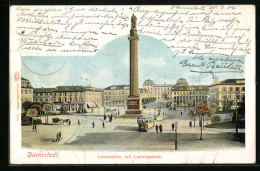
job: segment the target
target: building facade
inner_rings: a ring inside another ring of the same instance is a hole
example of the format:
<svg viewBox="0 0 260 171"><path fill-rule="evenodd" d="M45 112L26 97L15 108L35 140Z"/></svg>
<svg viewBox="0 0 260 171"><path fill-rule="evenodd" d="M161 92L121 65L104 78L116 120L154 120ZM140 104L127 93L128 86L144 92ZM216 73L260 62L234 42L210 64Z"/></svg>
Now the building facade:
<svg viewBox="0 0 260 171"><path fill-rule="evenodd" d="M127 107L127 97L128 97L130 92L129 87L128 85L112 85L108 87L104 89L103 88L104 98L104 105L110 107Z"/></svg>
<svg viewBox="0 0 260 171"><path fill-rule="evenodd" d="M98 91L96 91L94 87L76 86L57 86L53 91L53 110L56 111L60 111L62 104L68 112L76 112L81 111L79 112L90 111L95 111L92 109L96 109L102 106L102 92Z"/></svg>
<svg viewBox="0 0 260 171"><path fill-rule="evenodd" d="M165 99L164 98L165 96L167 100L171 100L172 98L172 93L171 89L173 85L174 84L155 84L152 80L148 79L144 81L143 85L143 89L147 89L150 93L152 98L153 97L156 98L157 101L161 101Z"/></svg>
<svg viewBox="0 0 260 171"><path fill-rule="evenodd" d="M224 101L227 100L233 102L237 99L237 100L241 100L245 94L245 79L226 79L226 80L214 82L209 87L209 94L211 103L216 103L219 107L223 107Z"/></svg>
<svg viewBox="0 0 260 171"><path fill-rule="evenodd" d="M103 88L103 105L107 106L108 107L127 107L127 99L129 95L130 91L129 86L127 85L112 85L108 87L107 86L104 90ZM146 89L139 89L139 92L141 100L143 99L141 98L147 98L151 97L150 92Z"/></svg>
<svg viewBox="0 0 260 171"><path fill-rule="evenodd" d="M192 86L184 85L181 85L177 86L173 86L172 89L172 106L191 106L195 105L200 102L202 102L205 100L207 100L209 92L209 86L205 85L198 85Z"/></svg>
<svg viewBox="0 0 260 171"><path fill-rule="evenodd" d="M38 101L46 103L48 103L52 104L52 96L54 88L45 88L41 87L43 88L35 88L33 94L33 100L34 102Z"/></svg>
<svg viewBox="0 0 260 171"><path fill-rule="evenodd" d="M34 90L29 80L22 77L21 78L21 103L22 103L26 101L34 102L33 101L33 90Z"/></svg>

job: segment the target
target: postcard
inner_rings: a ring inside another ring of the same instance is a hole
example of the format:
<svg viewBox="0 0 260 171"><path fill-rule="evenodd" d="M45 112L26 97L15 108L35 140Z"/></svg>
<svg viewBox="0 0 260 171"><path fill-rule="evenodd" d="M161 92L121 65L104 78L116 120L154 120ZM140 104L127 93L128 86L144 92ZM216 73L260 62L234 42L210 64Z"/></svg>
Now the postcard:
<svg viewBox="0 0 260 171"><path fill-rule="evenodd" d="M255 125L255 5L146 5L136 6L130 5L86 6L21 6L15 5L10 7L10 157L10 164L216 164L255 163L256 148Z"/></svg>

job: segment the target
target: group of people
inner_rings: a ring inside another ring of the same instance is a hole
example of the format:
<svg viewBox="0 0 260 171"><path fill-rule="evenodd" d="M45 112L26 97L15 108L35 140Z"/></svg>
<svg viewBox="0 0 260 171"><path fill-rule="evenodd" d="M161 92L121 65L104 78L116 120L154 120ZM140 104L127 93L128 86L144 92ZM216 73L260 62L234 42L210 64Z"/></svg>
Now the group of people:
<svg viewBox="0 0 260 171"><path fill-rule="evenodd" d="M163 131L163 128L161 124L160 123L159 127L157 123L155 127L156 132L157 134L159 129L160 133Z"/></svg>
<svg viewBox="0 0 260 171"><path fill-rule="evenodd" d="M112 113L109 117L108 115L109 122L112 122L112 116L113 118ZM105 114L104 116L104 120L106 120L107 116ZM116 119L116 116L113 117Z"/></svg>
<svg viewBox="0 0 260 171"><path fill-rule="evenodd" d="M35 125L33 125L33 131L36 131L37 133L37 126Z"/></svg>
<svg viewBox="0 0 260 171"><path fill-rule="evenodd" d="M93 120L92 125L93 129L95 126L95 122ZM103 128L105 128L105 124L103 120L102 124Z"/></svg>

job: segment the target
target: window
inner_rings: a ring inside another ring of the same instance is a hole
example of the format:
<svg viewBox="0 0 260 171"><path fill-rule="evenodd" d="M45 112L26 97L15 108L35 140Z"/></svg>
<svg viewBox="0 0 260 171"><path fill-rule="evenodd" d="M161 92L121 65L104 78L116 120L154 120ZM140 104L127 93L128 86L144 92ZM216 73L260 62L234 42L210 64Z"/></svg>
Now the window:
<svg viewBox="0 0 260 171"><path fill-rule="evenodd" d="M226 87L222 87L222 91L225 92L226 92Z"/></svg>
<svg viewBox="0 0 260 171"><path fill-rule="evenodd" d="M25 90L25 94L27 94L27 90Z"/></svg>
<svg viewBox="0 0 260 171"><path fill-rule="evenodd" d="M245 87L242 87L242 91L245 91Z"/></svg>
<svg viewBox="0 0 260 171"><path fill-rule="evenodd" d="M240 91L240 88L238 87L236 87L236 91Z"/></svg>
<svg viewBox="0 0 260 171"><path fill-rule="evenodd" d="M48 100L49 99L45 99L46 103Z"/></svg>
<svg viewBox="0 0 260 171"><path fill-rule="evenodd" d="M233 91L233 87L230 87L230 92L232 92Z"/></svg>
<svg viewBox="0 0 260 171"><path fill-rule="evenodd" d="M65 96L67 96L67 93L65 91Z"/></svg>

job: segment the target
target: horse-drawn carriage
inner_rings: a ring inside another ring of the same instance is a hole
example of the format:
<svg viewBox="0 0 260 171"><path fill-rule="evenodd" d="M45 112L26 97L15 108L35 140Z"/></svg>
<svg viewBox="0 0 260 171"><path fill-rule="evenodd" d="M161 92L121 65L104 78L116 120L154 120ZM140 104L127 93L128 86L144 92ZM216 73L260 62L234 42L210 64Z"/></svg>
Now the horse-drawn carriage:
<svg viewBox="0 0 260 171"><path fill-rule="evenodd" d="M53 123L56 124L63 124L63 126L65 122L67 125L68 125L70 121L70 119L62 119L56 118L52 118Z"/></svg>

